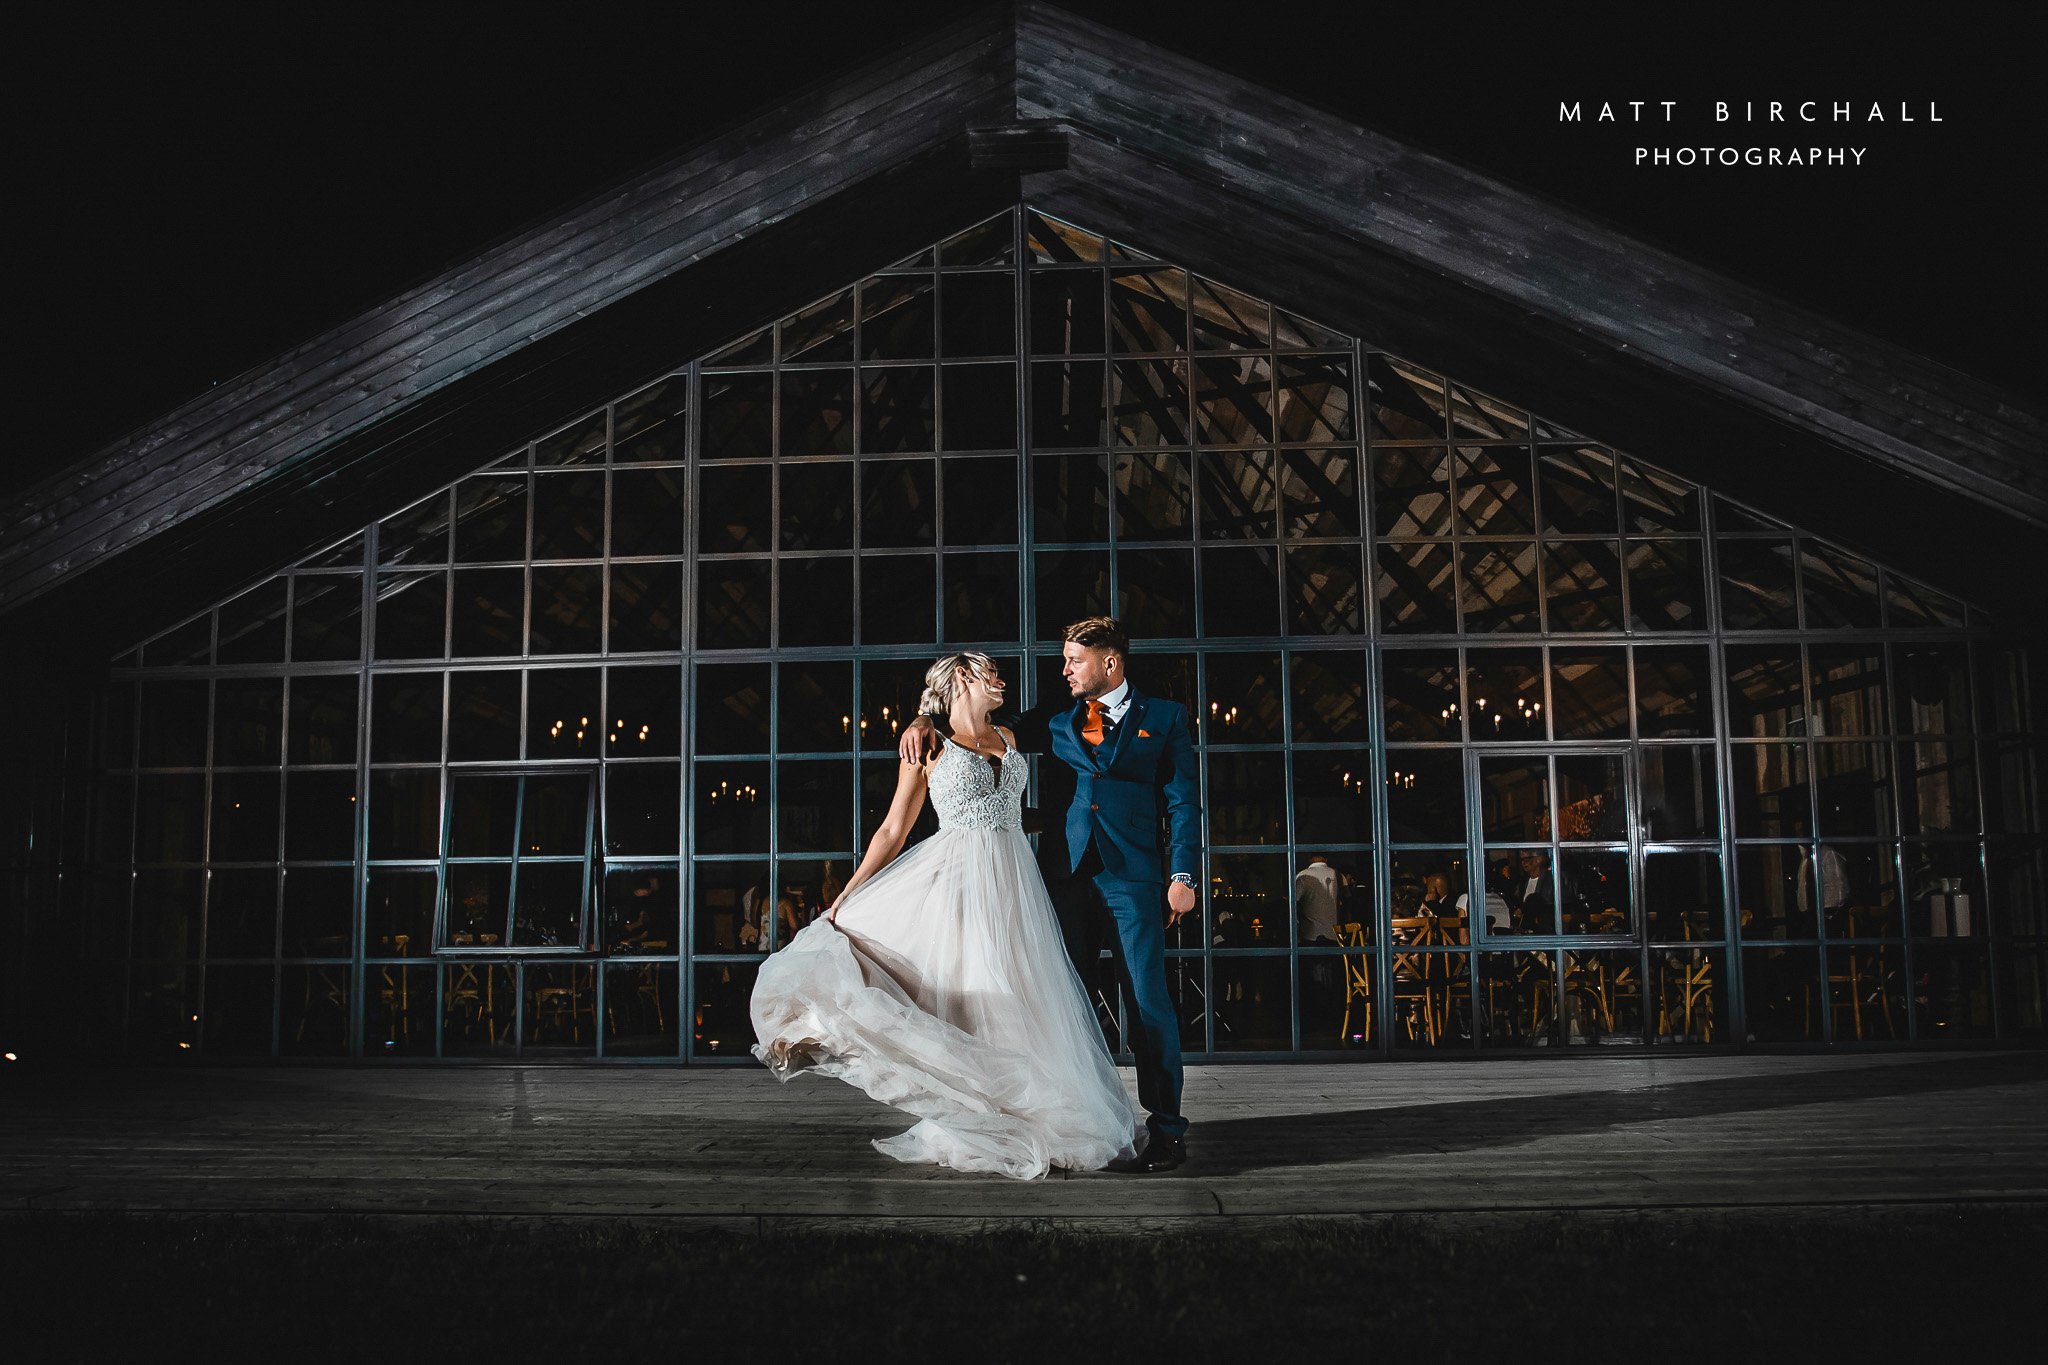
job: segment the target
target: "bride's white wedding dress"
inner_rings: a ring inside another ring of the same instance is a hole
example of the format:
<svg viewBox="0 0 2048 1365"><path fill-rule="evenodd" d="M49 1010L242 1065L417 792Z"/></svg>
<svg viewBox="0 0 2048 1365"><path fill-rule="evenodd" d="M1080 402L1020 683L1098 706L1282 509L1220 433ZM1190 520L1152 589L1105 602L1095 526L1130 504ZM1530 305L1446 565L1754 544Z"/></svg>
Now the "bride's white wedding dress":
<svg viewBox="0 0 2048 1365"><path fill-rule="evenodd" d="M929 772L929 793L942 827L844 898L835 921L820 917L763 963L750 1001L757 1056L783 1081L806 1069L838 1077L921 1120L906 1132L873 1145L902 1162L934 1162L958 1169L1034 1179L1054 1167L1089 1171L1132 1153L1141 1118L1111 1060L1100 1026L1066 953L1052 904L1020 825L1025 763L1012 746L999 765L948 740Z"/></svg>

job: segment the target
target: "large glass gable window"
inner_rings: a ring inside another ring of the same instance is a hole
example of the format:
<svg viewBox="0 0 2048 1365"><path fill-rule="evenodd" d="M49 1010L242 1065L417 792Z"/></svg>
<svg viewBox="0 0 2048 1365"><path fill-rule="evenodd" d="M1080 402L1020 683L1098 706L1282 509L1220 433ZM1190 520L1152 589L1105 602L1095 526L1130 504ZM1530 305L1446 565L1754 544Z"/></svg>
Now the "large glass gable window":
<svg viewBox="0 0 2048 1365"><path fill-rule="evenodd" d="M2048 976L2033 658L1963 602L1508 400L1129 246L1024 207L977 225L546 432L213 610L161 632L118 661L106 708L87 949L114 985L101 1005L138 1048L204 1053L745 1058L756 967L836 895L889 800L896 737L938 648L974 645L998 658L1020 702L1055 696L1061 628L1083 614L1119 613L1137 642L1133 678L1197 716L1206 858L1204 908L1172 931L1168 972L1193 1054L1427 1053L1604 1043L1889 1042L2038 1031ZM1032 803L1057 812L1072 778L1040 760ZM1109 1038L1121 1042L1114 984L1084 962Z"/></svg>

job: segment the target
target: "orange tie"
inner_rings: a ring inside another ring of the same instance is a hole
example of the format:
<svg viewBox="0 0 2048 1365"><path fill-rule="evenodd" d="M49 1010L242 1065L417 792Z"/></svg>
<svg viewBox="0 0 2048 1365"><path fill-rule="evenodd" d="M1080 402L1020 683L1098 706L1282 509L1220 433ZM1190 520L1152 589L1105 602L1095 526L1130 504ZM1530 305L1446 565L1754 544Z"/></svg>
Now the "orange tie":
<svg viewBox="0 0 2048 1365"><path fill-rule="evenodd" d="M1105 737L1103 723L1105 709L1099 700L1091 699L1087 704L1089 709L1082 728L1082 736L1090 745L1099 747Z"/></svg>

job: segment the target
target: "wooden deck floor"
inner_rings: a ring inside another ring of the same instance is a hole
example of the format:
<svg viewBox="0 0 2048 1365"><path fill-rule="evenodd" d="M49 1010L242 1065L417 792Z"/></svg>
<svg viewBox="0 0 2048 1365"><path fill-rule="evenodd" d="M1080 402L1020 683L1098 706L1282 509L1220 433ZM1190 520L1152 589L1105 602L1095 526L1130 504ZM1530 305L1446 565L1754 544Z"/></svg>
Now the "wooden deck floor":
<svg viewBox="0 0 2048 1365"><path fill-rule="evenodd" d="M0 1209L682 1216L763 1226L802 1219L1153 1220L1417 1211L1658 1208L2048 1200L2048 1054L2003 1052L1850 1056L1612 1057L1378 1065L1230 1065L1191 1069L1185 1107L1194 1122L1187 1167L1165 1176L1079 1175L1028 1184L892 1164L867 1145L906 1122L848 1087L813 1077L780 1087L764 1071L588 1068L95 1070L55 1074L0 1072Z"/></svg>

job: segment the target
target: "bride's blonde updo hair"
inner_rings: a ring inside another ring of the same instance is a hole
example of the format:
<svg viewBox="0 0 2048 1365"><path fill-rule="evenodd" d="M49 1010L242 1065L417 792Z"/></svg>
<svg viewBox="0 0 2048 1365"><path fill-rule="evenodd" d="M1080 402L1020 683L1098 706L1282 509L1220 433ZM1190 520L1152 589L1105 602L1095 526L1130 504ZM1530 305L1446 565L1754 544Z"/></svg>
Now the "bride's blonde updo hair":
<svg viewBox="0 0 2048 1365"><path fill-rule="evenodd" d="M919 714L941 717L949 715L958 681L955 673L964 667L977 677L985 677L994 664L990 657L978 651L961 651L942 656L931 665L925 677L925 686L917 706Z"/></svg>

